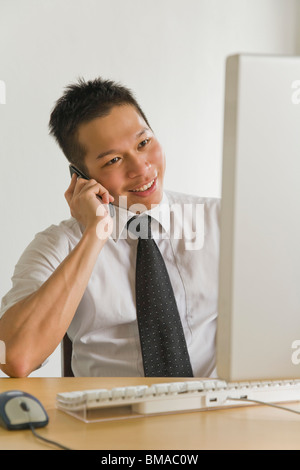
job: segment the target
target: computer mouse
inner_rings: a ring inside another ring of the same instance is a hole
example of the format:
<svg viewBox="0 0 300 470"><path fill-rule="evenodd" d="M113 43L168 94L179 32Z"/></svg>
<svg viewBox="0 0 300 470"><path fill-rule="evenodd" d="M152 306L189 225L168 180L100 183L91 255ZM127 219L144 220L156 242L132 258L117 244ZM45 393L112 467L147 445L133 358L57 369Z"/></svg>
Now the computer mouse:
<svg viewBox="0 0 300 470"><path fill-rule="evenodd" d="M32 426L35 428L47 426L49 420L48 416L43 406L37 398L25 392L17 390L5 391L7 392L0 393L0 424L8 430L13 430L26 429Z"/></svg>

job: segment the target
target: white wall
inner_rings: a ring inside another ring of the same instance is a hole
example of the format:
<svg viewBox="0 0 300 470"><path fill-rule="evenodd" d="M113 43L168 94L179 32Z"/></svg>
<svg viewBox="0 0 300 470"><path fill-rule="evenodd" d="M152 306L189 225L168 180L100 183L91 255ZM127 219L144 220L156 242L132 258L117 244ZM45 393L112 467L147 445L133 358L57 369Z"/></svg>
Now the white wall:
<svg viewBox="0 0 300 470"><path fill-rule="evenodd" d="M48 134L47 124L52 106L67 84L82 76L87 79L100 75L120 81L134 90L139 101L166 150L167 158L166 188L206 196L220 196L222 143L224 71L226 55L240 52L290 54L299 52L300 40L296 25L299 2L295 0L151 0L14 0L0 0L0 79L6 82L6 104L0 104L0 154L1 160L0 183L1 192L0 297L10 288L10 278L15 264L24 248L38 231L69 216L63 194L69 183L68 163ZM60 376L60 357L58 348L46 367L33 375Z"/></svg>

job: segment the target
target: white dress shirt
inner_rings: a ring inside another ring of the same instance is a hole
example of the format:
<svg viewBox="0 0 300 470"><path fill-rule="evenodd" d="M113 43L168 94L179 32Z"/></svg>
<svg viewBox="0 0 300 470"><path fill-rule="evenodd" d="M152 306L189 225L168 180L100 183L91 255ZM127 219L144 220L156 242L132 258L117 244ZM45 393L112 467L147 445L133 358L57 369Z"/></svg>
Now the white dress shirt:
<svg viewBox="0 0 300 470"><path fill-rule="evenodd" d="M174 292L195 377L215 377L215 344L218 284L219 234L219 218L220 200L213 198L203 198L166 191L160 204L146 213L152 216L152 234L164 258ZM135 294L135 273L137 242L136 236L127 231L126 223L133 216L132 212L115 206L113 233L105 244L99 255L86 289L68 330L68 334L73 344L72 370L75 376L144 376L136 313ZM15 268L11 289L2 300L0 316L15 303L30 294L42 285L76 245L82 236L83 229L73 217L39 233L25 250Z"/></svg>

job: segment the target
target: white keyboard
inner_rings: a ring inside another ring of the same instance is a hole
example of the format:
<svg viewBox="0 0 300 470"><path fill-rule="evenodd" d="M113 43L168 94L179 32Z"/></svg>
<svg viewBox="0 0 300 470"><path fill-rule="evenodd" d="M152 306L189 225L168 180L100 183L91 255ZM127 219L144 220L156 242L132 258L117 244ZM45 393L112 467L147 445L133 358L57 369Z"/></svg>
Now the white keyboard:
<svg viewBox="0 0 300 470"><path fill-rule="evenodd" d="M66 392L57 394L57 407L62 410L78 417L81 411L97 411L98 420L101 420L101 410L106 417L108 410L126 410L127 415L147 415L165 413L174 413L186 411L243 406L256 402L277 403L300 401L300 380L265 381L251 382L227 383L223 381L208 379L154 384L150 386L145 385L121 387L109 389L100 389Z"/></svg>

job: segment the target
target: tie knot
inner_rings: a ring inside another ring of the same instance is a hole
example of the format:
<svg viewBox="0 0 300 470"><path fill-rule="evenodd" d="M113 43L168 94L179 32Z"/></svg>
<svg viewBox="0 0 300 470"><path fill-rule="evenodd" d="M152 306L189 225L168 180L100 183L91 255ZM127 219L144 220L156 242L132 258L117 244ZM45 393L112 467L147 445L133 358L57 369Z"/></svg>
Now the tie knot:
<svg viewBox="0 0 300 470"><path fill-rule="evenodd" d="M150 239L151 237L151 217L149 216L133 216L127 223L127 229L137 237L137 238L142 239Z"/></svg>

